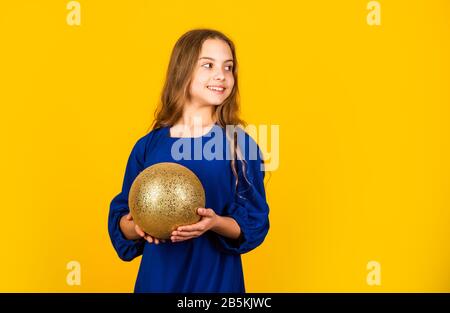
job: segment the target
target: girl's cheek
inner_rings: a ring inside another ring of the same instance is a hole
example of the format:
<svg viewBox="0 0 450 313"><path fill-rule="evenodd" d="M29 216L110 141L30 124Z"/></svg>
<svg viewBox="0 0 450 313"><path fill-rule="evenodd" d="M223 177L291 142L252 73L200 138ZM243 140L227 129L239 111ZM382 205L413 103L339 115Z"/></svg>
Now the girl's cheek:
<svg viewBox="0 0 450 313"><path fill-rule="evenodd" d="M233 76L228 80L229 82L229 89L232 89L234 86L234 77Z"/></svg>
<svg viewBox="0 0 450 313"><path fill-rule="evenodd" d="M209 76L204 73L198 73L197 80L202 84L206 84L209 80Z"/></svg>

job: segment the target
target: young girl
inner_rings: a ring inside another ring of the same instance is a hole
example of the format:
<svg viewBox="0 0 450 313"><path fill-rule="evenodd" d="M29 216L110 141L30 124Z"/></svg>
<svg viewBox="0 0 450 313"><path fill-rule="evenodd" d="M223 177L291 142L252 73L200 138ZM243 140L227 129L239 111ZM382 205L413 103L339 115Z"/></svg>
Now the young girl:
<svg viewBox="0 0 450 313"><path fill-rule="evenodd" d="M230 39L220 32L206 29L188 31L177 42L172 53L160 105L151 131L137 141L128 159L122 190L111 202L108 224L109 233L113 246L122 260L130 261L142 254L142 258L135 286L135 292L245 292L241 255L259 246L264 240L269 228L269 211L264 188L264 164L258 145L241 127L228 127L245 124L238 116L238 96L237 63L234 45ZM131 185L139 173L147 167L160 162L176 162L188 168L196 174L204 187L206 198L206 208L197 208L202 220L195 224L182 226L172 232L171 240L160 240L145 233L134 222L129 212L128 196ZM200 134L191 135L197 120L201 121Z"/></svg>

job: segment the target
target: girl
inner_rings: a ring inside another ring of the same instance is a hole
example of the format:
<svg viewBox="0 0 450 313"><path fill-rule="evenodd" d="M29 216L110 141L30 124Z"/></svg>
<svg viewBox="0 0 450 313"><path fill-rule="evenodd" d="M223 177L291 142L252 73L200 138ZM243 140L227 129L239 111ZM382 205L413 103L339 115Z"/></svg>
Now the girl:
<svg viewBox="0 0 450 313"><path fill-rule="evenodd" d="M241 255L259 246L263 241L269 229L268 208L263 182L264 176L263 159L258 146L241 127L228 127L245 124L238 116L238 96L237 61L233 42L220 32L206 29L188 31L178 40L173 49L159 107L156 112L152 130L137 141L130 154L121 191L111 202L108 223L109 234L113 245L122 261L130 261L142 254L142 258L135 286L135 292L245 292ZM171 239L164 241L146 234L134 222L129 212L128 201L129 190L135 178L144 169L159 162L176 162L192 170L202 182L206 197L206 208L197 208L201 219L197 224L183 226L173 231ZM192 136L194 123L201 120L200 133Z"/></svg>

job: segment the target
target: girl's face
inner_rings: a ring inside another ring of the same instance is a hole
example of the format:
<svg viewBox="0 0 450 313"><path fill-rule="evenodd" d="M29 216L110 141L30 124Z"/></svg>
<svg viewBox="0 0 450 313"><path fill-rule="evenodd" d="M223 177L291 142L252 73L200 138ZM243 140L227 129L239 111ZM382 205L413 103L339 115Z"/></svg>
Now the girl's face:
<svg viewBox="0 0 450 313"><path fill-rule="evenodd" d="M200 55L194 70L190 88L191 102L201 105L212 105L219 106L229 96L234 86L233 65L233 59L231 49L227 43L218 39L207 39L203 44Z"/></svg>

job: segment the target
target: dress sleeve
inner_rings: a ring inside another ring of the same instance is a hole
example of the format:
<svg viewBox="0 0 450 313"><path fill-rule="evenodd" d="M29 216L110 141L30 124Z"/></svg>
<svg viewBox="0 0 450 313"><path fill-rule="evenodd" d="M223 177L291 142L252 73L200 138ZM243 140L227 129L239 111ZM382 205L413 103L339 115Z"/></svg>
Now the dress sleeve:
<svg viewBox="0 0 450 313"><path fill-rule="evenodd" d="M113 199L110 204L110 208L108 220L108 231L112 244L120 258L125 261L130 261L143 253L145 241L141 239L135 240L130 240L126 239L120 228L119 224L121 217L129 213L128 199L129 191L134 180L143 169L145 148L144 137L142 137L134 146L129 157L126 168L121 192L116 196Z"/></svg>
<svg viewBox="0 0 450 313"><path fill-rule="evenodd" d="M248 252L259 246L264 241L269 229L269 207L266 200L266 196L264 186L264 171L262 158L258 146L258 151L256 160L247 160L247 167L246 174L248 182L243 175L242 166L242 161L238 160L237 163L238 179L239 177L237 192L234 196L234 199L226 209L224 215L233 218L238 224L241 230L241 234L239 238L234 240L217 234L219 247L224 253L239 254L243 254Z"/></svg>

